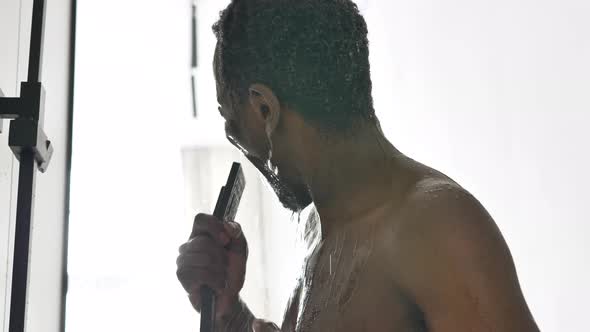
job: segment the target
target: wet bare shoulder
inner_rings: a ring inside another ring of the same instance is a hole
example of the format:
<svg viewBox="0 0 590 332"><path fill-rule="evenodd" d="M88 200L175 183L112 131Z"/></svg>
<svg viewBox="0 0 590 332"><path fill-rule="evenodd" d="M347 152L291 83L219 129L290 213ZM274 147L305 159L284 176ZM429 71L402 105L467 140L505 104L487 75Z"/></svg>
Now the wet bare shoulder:
<svg viewBox="0 0 590 332"><path fill-rule="evenodd" d="M390 257L395 261L395 268L391 270L396 283L424 314L427 324L437 331L457 331L456 326L462 326L461 331L537 331L536 327L520 289L512 257L501 233L493 219L475 197L452 181L442 178L429 178L416 184L414 190L410 192L398 216L400 221L392 240L395 256Z"/></svg>
<svg viewBox="0 0 590 332"><path fill-rule="evenodd" d="M500 232L492 218L476 198L455 182L448 178L439 175L431 177L426 177L415 183L412 189L407 192L405 200L398 213L392 239L398 251L406 254L396 258L403 262L407 260L414 260L415 256L441 241L458 240L454 237L462 237L466 239L482 238L491 236L497 238L501 237Z"/></svg>
<svg viewBox="0 0 590 332"><path fill-rule="evenodd" d="M438 238L445 235L458 234L457 232L483 232L478 236L500 233L494 221L479 201L470 193L455 182L445 177L437 176L425 178L415 184L414 188L408 192L404 203L400 209L399 217L401 221L398 230L403 237L422 237L429 234Z"/></svg>

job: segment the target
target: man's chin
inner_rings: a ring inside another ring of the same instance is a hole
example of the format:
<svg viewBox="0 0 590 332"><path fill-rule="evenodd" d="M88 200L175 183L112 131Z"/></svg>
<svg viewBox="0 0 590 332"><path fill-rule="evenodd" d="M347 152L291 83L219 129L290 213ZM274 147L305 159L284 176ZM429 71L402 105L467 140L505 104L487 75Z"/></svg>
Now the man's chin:
<svg viewBox="0 0 590 332"><path fill-rule="evenodd" d="M294 212L300 212L312 203L311 197L306 193L303 195L298 195L292 192L289 196L282 195L274 189L280 201L284 207Z"/></svg>
<svg viewBox="0 0 590 332"><path fill-rule="evenodd" d="M308 191L304 188L289 184L287 181L281 179L276 175L271 172L269 173L263 173L269 184L270 184L282 205L286 208L294 212L298 212L302 210L312 203L312 198Z"/></svg>
<svg viewBox="0 0 590 332"><path fill-rule="evenodd" d="M279 200L284 207L294 212L298 212L302 210L312 203L312 198L307 189L302 186L297 186L289 184L288 182L282 179L276 174L263 162L253 157L248 158L266 179L267 181L273 189Z"/></svg>

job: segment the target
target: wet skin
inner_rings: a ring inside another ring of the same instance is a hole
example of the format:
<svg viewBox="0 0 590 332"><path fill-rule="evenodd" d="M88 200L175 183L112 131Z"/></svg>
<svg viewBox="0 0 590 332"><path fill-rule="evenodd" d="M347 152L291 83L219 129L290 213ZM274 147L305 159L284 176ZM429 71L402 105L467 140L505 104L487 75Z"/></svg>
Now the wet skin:
<svg viewBox="0 0 590 332"><path fill-rule="evenodd" d="M295 112L282 105L269 87L255 83L250 89L247 102L238 108L228 102L218 85L220 112L226 121L226 133L231 142L238 146L269 180L284 206L296 210L313 202L317 212L311 214L305 235L309 250L298 286L293 292L281 327L255 318L238 296L243 286L247 259L247 242L237 223L222 223L209 215L197 215L189 241L181 246L177 274L195 309L200 310L200 286L209 285L217 294L217 331L295 331L299 332L332 331L537 332L537 327L524 299L508 247L493 219L473 196L448 177L401 154L383 135L377 121L358 129L352 138L341 136L326 140L325 135Z"/></svg>
<svg viewBox="0 0 590 332"><path fill-rule="evenodd" d="M538 331L522 295L507 246L494 222L475 198L447 177L407 158L402 158L408 183L398 197L352 222L323 240L308 258L303 277L290 302L281 331ZM317 214L312 214L309 222L319 222ZM258 330L274 330L268 325ZM314 233L307 238L313 242Z"/></svg>

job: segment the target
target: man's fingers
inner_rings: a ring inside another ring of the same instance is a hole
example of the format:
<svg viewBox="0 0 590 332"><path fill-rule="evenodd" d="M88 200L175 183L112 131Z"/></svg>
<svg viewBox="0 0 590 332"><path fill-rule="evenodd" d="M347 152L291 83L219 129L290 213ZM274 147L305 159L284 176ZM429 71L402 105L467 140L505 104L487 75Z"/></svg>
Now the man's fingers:
<svg viewBox="0 0 590 332"><path fill-rule="evenodd" d="M199 235L199 236L193 238L181 246L179 249L180 255L189 253L196 252L211 250L217 250L221 251L223 249L223 245L219 242L208 236Z"/></svg>
<svg viewBox="0 0 590 332"><path fill-rule="evenodd" d="M224 227L231 237L231 242L225 247L230 251L241 255L247 258L248 256L248 247L246 239L239 224L235 222L229 221L224 223Z"/></svg>
<svg viewBox="0 0 590 332"><path fill-rule="evenodd" d="M225 245L229 242L229 235L222 222L213 216L201 213L196 216L193 224L193 228L191 233L190 238L191 239L197 236L202 235L208 236Z"/></svg>
<svg viewBox="0 0 590 332"><path fill-rule="evenodd" d="M177 276L182 285L189 294L196 292L204 285L209 287L218 292L224 290L225 288L227 277L225 269L217 269L193 267L185 267L179 269L177 272Z"/></svg>
<svg viewBox="0 0 590 332"><path fill-rule="evenodd" d="M202 307L201 300L200 291L194 291L193 293L189 293L188 295L191 303L195 309L199 312L200 312Z"/></svg>
<svg viewBox="0 0 590 332"><path fill-rule="evenodd" d="M241 237L242 235L242 231L241 226L237 223L233 221L228 221L223 223L223 226L226 232L230 235L232 239L237 239Z"/></svg>
<svg viewBox="0 0 590 332"><path fill-rule="evenodd" d="M280 329L273 323L258 319L257 319L253 321L252 326L252 330L255 332L280 332Z"/></svg>
<svg viewBox="0 0 590 332"><path fill-rule="evenodd" d="M181 254L178 258L176 263L179 268L184 267L206 267L216 265L220 265L224 267L227 263L227 256L225 253L218 251L210 251L206 252L203 251L199 252Z"/></svg>

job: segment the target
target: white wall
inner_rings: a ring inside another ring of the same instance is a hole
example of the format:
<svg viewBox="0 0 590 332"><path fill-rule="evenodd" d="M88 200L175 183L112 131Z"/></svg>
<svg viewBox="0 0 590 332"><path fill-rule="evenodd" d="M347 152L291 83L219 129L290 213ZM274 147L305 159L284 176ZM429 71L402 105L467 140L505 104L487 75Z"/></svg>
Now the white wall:
<svg viewBox="0 0 590 332"><path fill-rule="evenodd" d="M589 142L590 108L590 2L584 0L498 1L468 0L436 1L382 1L368 0L366 16L369 25L371 61L376 109L385 131L392 142L407 154L447 173L474 193L496 219L512 251L522 285L532 311L543 331L578 331L587 326L586 315L590 293L590 244L590 213L588 209L590 179L586 174L590 166Z"/></svg>
<svg viewBox="0 0 590 332"><path fill-rule="evenodd" d="M70 279L67 307L67 331L194 331L198 324L197 317L175 276L177 250L190 234L192 219L184 218L181 152L177 139L181 120L190 119L189 68L190 2L182 0L166 1L106 1L78 1L77 24L75 107L72 165L70 232L68 267Z"/></svg>
<svg viewBox="0 0 590 332"><path fill-rule="evenodd" d="M38 175L32 237L31 252L30 281L28 291L27 331L58 331L60 326L63 234L66 168L68 80L69 70L70 2L66 0L54 0L47 3L47 13L42 78L46 93L45 131L54 146L55 152L48 170L45 174ZM9 96L16 96L20 87L19 82L26 80L28 61L28 52L32 7L32 0L1 0L0 5L0 83L0 88ZM0 135L0 317L0 329L8 331L9 303L12 253L18 167L18 162L13 159L7 141L8 123L4 123L5 132Z"/></svg>

